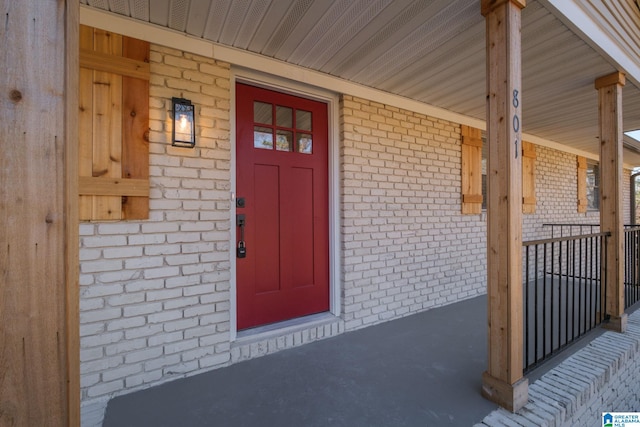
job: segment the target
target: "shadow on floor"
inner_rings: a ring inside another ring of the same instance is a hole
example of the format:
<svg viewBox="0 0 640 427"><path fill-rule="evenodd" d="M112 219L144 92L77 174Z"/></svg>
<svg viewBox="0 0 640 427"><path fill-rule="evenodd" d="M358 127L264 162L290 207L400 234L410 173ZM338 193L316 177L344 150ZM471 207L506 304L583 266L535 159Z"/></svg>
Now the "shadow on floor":
<svg viewBox="0 0 640 427"><path fill-rule="evenodd" d="M106 427L145 426L225 426L386 426L473 426L498 406L481 397L481 373L486 370L487 356L486 296L482 296L302 346L112 399L108 404L104 423Z"/></svg>

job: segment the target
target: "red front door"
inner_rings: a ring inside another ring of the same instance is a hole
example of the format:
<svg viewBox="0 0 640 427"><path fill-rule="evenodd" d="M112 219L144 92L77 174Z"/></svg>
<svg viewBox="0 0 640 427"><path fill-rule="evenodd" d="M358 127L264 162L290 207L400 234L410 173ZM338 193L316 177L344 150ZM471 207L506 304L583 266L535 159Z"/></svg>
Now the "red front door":
<svg viewBox="0 0 640 427"><path fill-rule="evenodd" d="M327 104L238 83L236 87L237 105L237 194L236 213L244 216L244 227L237 226L237 244L245 248L245 256L236 258L237 267L238 329L243 329L329 310L328 185L328 137Z"/></svg>

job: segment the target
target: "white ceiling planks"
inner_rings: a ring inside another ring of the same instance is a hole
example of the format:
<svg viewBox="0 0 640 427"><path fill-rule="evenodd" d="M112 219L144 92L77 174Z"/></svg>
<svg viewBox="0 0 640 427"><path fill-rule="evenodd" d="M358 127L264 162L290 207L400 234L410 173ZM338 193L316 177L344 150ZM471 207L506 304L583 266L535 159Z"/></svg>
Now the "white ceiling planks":
<svg viewBox="0 0 640 427"><path fill-rule="evenodd" d="M475 118L483 120L485 113L485 22L480 13L480 0L137 0L80 0L83 4L160 25L217 43L256 53ZM575 31L550 3L556 0L529 0L522 13L523 91L523 128L524 132L597 154L597 100L594 79L617 70L613 62ZM620 25L633 36L621 44L627 51L639 48L640 15L632 0L621 0L613 3L596 0L576 1L576 5L604 22L614 22L607 31ZM640 90L628 80L623 92L624 130L640 129ZM630 159L640 165L640 154L634 154Z"/></svg>

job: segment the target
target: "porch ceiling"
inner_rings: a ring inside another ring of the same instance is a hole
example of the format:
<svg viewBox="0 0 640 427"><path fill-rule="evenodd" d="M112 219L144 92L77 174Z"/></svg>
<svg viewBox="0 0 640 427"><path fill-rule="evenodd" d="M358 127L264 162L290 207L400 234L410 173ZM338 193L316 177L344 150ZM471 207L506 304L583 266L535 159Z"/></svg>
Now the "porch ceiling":
<svg viewBox="0 0 640 427"><path fill-rule="evenodd" d="M182 32L220 44L256 53L482 120L485 116L485 22L480 13L480 0L193 0L80 0L82 4ZM598 154L598 104L594 81L597 77L617 71L613 61L599 53L545 7L546 1L528 0L523 13L522 48L523 128L525 133L594 154ZM640 129L640 91L637 80L628 79L623 91L624 131ZM625 137L625 163L640 167L640 144Z"/></svg>

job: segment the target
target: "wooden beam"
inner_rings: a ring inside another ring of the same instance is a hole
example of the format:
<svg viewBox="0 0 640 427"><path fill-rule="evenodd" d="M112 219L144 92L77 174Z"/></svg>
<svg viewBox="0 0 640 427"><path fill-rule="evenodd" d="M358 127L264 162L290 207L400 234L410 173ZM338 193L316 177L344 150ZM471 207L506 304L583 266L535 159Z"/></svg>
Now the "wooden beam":
<svg viewBox="0 0 640 427"><path fill-rule="evenodd" d="M0 32L0 44L11 47L13 53L0 76L0 86L6 89L0 95L0 116L12 126L0 126L0 223L0 363L0 426L79 426L79 386L77 302L77 223L73 211L76 197L73 178L77 173L66 168L77 162L74 145L77 108L73 106L77 99L77 32L79 12L79 0L43 0L36 2L5 2L3 19L6 24Z"/></svg>
<svg viewBox="0 0 640 427"><path fill-rule="evenodd" d="M626 82L626 78L624 74L620 72L614 72L614 73L597 78L594 85L596 90L598 90L610 86L617 85L624 86Z"/></svg>
<svg viewBox="0 0 640 427"><path fill-rule="evenodd" d="M146 80L150 80L150 67L149 63L124 57L119 57L101 52L93 51L85 49L81 49L80 54L80 67L104 72L117 74L123 76Z"/></svg>
<svg viewBox="0 0 640 427"><path fill-rule="evenodd" d="M477 195L473 194L466 194L464 195L463 196L463 202L466 203L480 203L480 205L483 201L483 195L481 194Z"/></svg>
<svg viewBox="0 0 640 427"><path fill-rule="evenodd" d="M93 177L79 177L78 194L83 195L118 196L128 196L149 197L149 181L144 179L107 178Z"/></svg>
<svg viewBox="0 0 640 427"><path fill-rule="evenodd" d="M517 6L521 9L526 7L526 0L481 0L481 14L486 17L488 14L498 7L510 2Z"/></svg>
<svg viewBox="0 0 640 427"><path fill-rule="evenodd" d="M600 223L602 232L610 232L611 236L606 241L606 268L603 272L606 279L606 314L610 316L610 320L604 327L620 332L625 332L627 316L624 312L624 251L623 210L623 129L622 106L622 90L625 80L623 73L616 72L612 74L598 78L595 82L595 87L598 91L600 139L600 173L601 177L600 194Z"/></svg>
<svg viewBox="0 0 640 427"><path fill-rule="evenodd" d="M482 0L482 11L486 21L487 71L487 133L489 150L487 172L487 281L488 307L488 369L483 375L483 395L509 410L516 411L526 404L528 396L528 381L523 376L523 310L522 287L522 135L521 42L521 9L525 6L524 1L508 0Z"/></svg>

